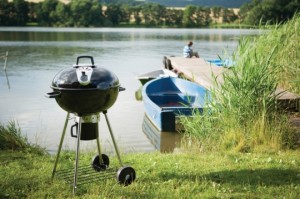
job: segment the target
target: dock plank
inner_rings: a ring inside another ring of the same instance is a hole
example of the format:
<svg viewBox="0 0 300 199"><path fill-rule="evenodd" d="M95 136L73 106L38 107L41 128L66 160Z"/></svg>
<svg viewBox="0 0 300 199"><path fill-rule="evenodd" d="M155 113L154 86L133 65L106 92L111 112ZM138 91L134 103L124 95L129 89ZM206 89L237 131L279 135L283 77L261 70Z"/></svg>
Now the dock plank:
<svg viewBox="0 0 300 199"><path fill-rule="evenodd" d="M226 68L215 66L217 65L207 63L204 59L198 58L194 58L174 57L170 57L168 58L171 62L172 67L178 72L181 73L187 78L203 86L208 89L212 88L214 85L214 76L219 83L220 83L224 82L221 74L227 70Z"/></svg>

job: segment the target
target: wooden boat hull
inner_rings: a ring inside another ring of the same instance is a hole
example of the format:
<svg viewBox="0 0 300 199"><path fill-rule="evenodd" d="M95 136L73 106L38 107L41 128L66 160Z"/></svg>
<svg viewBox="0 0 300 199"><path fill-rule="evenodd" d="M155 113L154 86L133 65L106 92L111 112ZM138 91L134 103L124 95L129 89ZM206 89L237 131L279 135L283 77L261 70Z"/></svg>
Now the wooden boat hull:
<svg viewBox="0 0 300 199"><path fill-rule="evenodd" d="M156 127L158 129L161 131L168 131L175 132L176 121L176 117L184 115L185 116L191 115L196 111L202 112L207 94L207 90L203 87L195 83L182 79L174 77L169 77L152 80L145 84L142 91L142 94L145 112L148 117Z"/></svg>

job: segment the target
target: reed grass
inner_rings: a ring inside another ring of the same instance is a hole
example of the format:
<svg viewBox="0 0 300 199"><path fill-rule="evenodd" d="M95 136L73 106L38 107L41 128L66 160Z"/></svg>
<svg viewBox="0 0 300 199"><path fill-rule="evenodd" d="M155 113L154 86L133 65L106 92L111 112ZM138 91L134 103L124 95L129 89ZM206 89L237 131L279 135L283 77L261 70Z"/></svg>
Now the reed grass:
<svg viewBox="0 0 300 199"><path fill-rule="evenodd" d="M202 114L197 114L192 118L183 118L185 140L188 144L191 140L196 141L202 150L233 150L243 152L258 151L277 151L283 149L292 148L296 145L295 141L296 131L292 129L286 113L278 108L275 91L279 87L300 94L299 85L300 69L299 65L300 43L300 15L296 15L288 24L278 26L256 37L249 37L241 39L237 50L233 57L235 65L228 70L223 75L224 83L221 84L216 82L213 90L211 90L211 100L207 102L209 109Z"/></svg>
<svg viewBox="0 0 300 199"><path fill-rule="evenodd" d="M300 93L300 78L299 73L300 65L299 61L300 43L300 13L298 13L287 23L283 25L271 26L269 34L258 37L255 43L254 49L262 55L271 51L275 47L273 56L270 60L270 66L273 70L277 70L276 77L278 81L278 86L284 89L289 90L298 94Z"/></svg>
<svg viewBox="0 0 300 199"><path fill-rule="evenodd" d="M27 136L22 135L21 132L20 128L17 123L18 122L12 121L11 121L5 126L1 124L0 125L0 150L4 150L19 151L35 153L40 154L46 154L46 150L39 146L34 144L30 143L26 137Z"/></svg>

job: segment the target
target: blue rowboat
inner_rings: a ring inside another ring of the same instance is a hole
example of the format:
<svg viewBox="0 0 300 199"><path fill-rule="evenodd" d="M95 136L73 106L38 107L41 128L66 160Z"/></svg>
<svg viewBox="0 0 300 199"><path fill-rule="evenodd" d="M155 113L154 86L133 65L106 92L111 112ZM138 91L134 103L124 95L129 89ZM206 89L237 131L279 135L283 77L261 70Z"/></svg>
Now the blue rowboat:
<svg viewBox="0 0 300 199"><path fill-rule="evenodd" d="M190 81L179 78L173 77L167 77L165 78L155 79L148 82L143 86L142 94L145 112L147 117L151 120L152 124L160 131L175 132L175 118L178 116L187 116L192 115L194 111L198 111L202 112L207 94L207 90L203 87L197 84Z"/></svg>

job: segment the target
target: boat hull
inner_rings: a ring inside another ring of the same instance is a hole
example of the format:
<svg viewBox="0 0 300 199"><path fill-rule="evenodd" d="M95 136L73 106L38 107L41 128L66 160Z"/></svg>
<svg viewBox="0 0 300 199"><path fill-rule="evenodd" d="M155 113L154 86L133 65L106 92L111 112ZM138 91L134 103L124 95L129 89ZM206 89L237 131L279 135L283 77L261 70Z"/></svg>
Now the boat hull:
<svg viewBox="0 0 300 199"><path fill-rule="evenodd" d="M176 117L183 116L189 116L196 112L202 112L206 96L207 96L207 90L203 87L197 84L183 79L172 77L169 77L152 80L145 84L142 91L142 94L145 112L148 117L156 127L158 129L161 131L167 131L176 132Z"/></svg>

